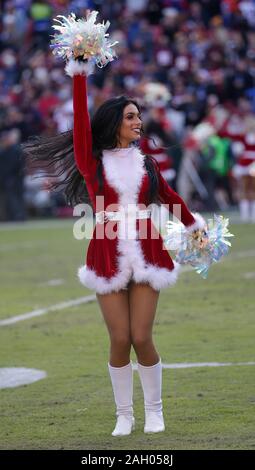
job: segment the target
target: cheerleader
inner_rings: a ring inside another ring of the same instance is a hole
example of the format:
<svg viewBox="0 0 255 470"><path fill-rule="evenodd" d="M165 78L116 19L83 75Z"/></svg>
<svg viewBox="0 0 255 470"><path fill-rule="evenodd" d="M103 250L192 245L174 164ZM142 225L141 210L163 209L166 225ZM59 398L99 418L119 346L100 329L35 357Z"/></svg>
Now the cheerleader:
<svg viewBox="0 0 255 470"><path fill-rule="evenodd" d="M232 172L238 183L239 205L240 218L242 222L250 222L255 223L255 121L253 113L249 109L243 108L233 111L231 115L227 117L219 132L220 137L231 139L232 143L232 147L236 158L236 163L233 167Z"/></svg>
<svg viewBox="0 0 255 470"><path fill-rule="evenodd" d="M162 237L153 224L151 218L150 203L166 204L172 214L178 208L179 218L191 234L206 225L201 215L191 213L182 199L167 183L161 175L157 161L152 156L143 154L138 145L142 132L142 119L138 102L125 96L110 98L98 108L90 122L87 101L87 77L92 71L90 63L71 58L65 66L66 73L72 78L74 122L73 129L51 138L38 138L26 146L26 153L37 162L43 162L48 169L56 164L59 172L67 176L60 182L70 204L81 202L85 193L84 182L96 217L96 224L88 248L84 264L77 269L81 284L94 291L108 331L110 340L110 351L107 363L116 407L116 424L111 436L129 435L135 427L133 408L133 369L130 354L132 345L137 358L138 371L144 396L145 423L144 433L157 433L165 430L162 399L162 364L161 357L154 344L152 334L160 290L173 285L177 280L179 265L173 261L164 245ZM103 196L104 207L98 207L98 195ZM97 237L98 226L103 227L103 236ZM109 231L117 233L115 238L108 236ZM141 236L141 225L145 234Z"/></svg>

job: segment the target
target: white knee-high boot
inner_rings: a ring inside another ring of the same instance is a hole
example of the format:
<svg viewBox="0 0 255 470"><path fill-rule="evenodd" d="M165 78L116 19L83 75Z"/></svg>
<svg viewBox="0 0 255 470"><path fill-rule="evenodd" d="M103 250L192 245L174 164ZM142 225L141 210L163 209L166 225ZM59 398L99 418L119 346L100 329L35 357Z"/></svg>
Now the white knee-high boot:
<svg viewBox="0 0 255 470"><path fill-rule="evenodd" d="M255 200L251 201L251 222L254 223L255 223Z"/></svg>
<svg viewBox="0 0 255 470"><path fill-rule="evenodd" d="M239 208L241 221L246 222L248 222L250 218L249 209L249 200L247 199L241 199L239 203Z"/></svg>
<svg viewBox="0 0 255 470"><path fill-rule="evenodd" d="M163 414L163 409L161 396L162 384L162 368L161 357L159 362L151 366L144 366L139 363L137 365L138 367L138 371L143 390L144 396L145 421L144 432L149 433L164 431L165 429Z"/></svg>
<svg viewBox="0 0 255 470"><path fill-rule="evenodd" d="M116 412L117 420L115 428L111 435L115 436L126 435L130 434L135 427L135 419L133 415L133 375L132 360L128 364L122 367L116 367L112 366L108 362L108 367L112 385L116 407Z"/></svg>

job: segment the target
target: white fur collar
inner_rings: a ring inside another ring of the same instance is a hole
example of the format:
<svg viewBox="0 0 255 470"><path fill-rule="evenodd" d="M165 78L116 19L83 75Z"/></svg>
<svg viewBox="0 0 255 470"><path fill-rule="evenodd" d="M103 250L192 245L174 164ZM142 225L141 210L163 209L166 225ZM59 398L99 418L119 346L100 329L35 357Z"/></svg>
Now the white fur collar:
<svg viewBox="0 0 255 470"><path fill-rule="evenodd" d="M128 147L130 148L120 149L104 150L102 159L105 172L108 183L121 195L128 194L130 199L129 202L135 202L140 186L142 178L146 171L144 167L144 161L145 155L142 154L139 148L135 147Z"/></svg>

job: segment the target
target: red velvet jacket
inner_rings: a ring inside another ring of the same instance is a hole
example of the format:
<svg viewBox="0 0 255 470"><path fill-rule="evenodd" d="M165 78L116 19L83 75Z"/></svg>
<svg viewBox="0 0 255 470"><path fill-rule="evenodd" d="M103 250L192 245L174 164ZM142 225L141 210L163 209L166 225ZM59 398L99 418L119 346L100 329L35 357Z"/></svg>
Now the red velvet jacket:
<svg viewBox="0 0 255 470"><path fill-rule="evenodd" d="M168 287L176 282L179 266L170 256L163 244L162 238L150 218L141 220L137 219L128 220L128 236L126 221L109 221L104 224L96 224L87 252L85 264L79 268L78 275L82 284L99 293L107 293L125 288L131 278L136 282L144 282L149 284L156 290ZM99 193L99 184L96 176L97 162L92 153L92 136L89 115L87 105L87 94L86 75L75 64L68 69L68 74L73 77L73 98L74 120L73 134L75 159L78 169L84 177L94 212L105 210L120 210L120 206L126 210L129 204L133 204L139 209L146 209L149 203L148 198L149 179L144 164L145 157L137 147L122 149L105 150L102 157L103 167L103 190L100 194L104 199L104 207L98 207L96 197ZM172 213L175 203L180 211L178 218L191 230L203 227L204 219L198 214L191 214L181 197L169 186L160 173L158 165L155 160L155 167L158 175L159 185L159 196L162 203L167 204ZM116 237L108 236L109 232L116 232ZM104 230L98 235L98 225ZM108 206L114 203L114 209Z"/></svg>

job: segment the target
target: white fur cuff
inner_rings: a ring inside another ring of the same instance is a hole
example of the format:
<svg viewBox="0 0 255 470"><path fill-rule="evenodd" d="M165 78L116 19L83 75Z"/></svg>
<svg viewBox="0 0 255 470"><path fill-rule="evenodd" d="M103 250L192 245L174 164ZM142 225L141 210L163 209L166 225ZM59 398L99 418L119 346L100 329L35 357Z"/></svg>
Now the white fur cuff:
<svg viewBox="0 0 255 470"><path fill-rule="evenodd" d="M84 75L88 76L94 72L94 63L90 61L86 62L82 62L71 58L67 63L65 67L66 74L72 77L75 75Z"/></svg>
<svg viewBox="0 0 255 470"><path fill-rule="evenodd" d="M186 226L187 231L189 232L193 232L194 230L198 230L202 229L206 227L206 222L202 216L198 213L192 213L193 218L194 216L195 221L194 223L188 226Z"/></svg>

